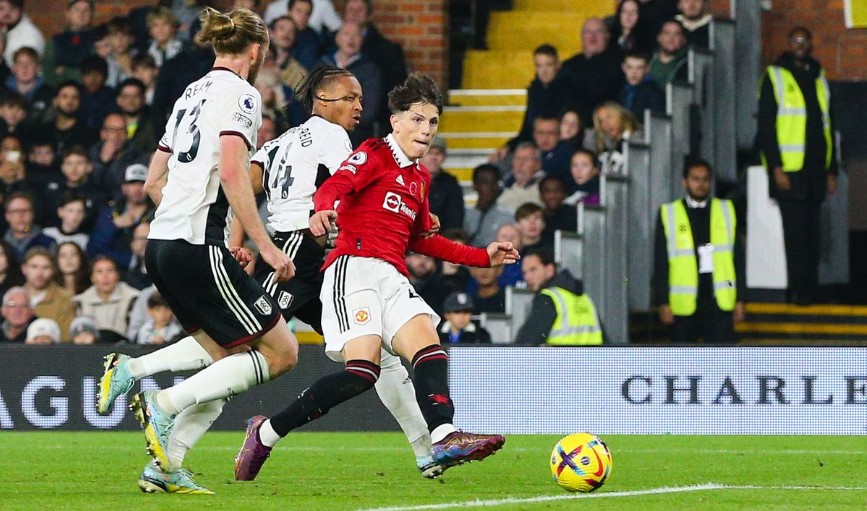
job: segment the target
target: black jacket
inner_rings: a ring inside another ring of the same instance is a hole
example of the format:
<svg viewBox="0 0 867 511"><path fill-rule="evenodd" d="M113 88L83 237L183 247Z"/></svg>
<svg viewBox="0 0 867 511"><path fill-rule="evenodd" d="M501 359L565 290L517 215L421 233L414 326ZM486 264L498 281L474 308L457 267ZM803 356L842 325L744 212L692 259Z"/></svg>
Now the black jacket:
<svg viewBox="0 0 867 511"><path fill-rule="evenodd" d="M430 211L439 217L442 231L453 228L462 229L465 211L462 187L454 176L441 169L439 173L432 178L429 195Z"/></svg>
<svg viewBox="0 0 867 511"><path fill-rule="evenodd" d="M525 322L520 328L515 338L515 344L541 345L545 343L557 316L556 310L553 300L547 295L537 293L533 300L531 310ZM574 278L568 270L561 270L550 280L544 284L543 288L559 287L578 295L584 294L582 281Z"/></svg>

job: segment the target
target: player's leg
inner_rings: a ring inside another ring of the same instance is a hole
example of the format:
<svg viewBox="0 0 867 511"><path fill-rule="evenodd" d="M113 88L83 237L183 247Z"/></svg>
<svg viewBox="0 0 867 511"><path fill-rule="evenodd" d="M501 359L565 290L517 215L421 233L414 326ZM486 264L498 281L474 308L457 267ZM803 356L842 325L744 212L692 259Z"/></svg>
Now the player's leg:
<svg viewBox="0 0 867 511"><path fill-rule="evenodd" d="M417 400L431 435L433 460L447 467L470 461L484 459L500 449L506 440L502 435L482 435L457 431L453 424L454 408L450 397L447 372L448 355L440 345L430 315L420 314L415 316L400 327L392 340L392 349L404 357L411 361Z"/></svg>
<svg viewBox="0 0 867 511"><path fill-rule="evenodd" d="M430 451L431 447L431 441L427 425L416 400L415 387L399 357L391 354L383 349L381 353L381 373L375 388L382 402L395 418L408 439L416 458L417 465L425 477L432 478L442 475L443 467L433 461Z"/></svg>
<svg viewBox="0 0 867 511"><path fill-rule="evenodd" d="M346 360L343 371L322 377L307 388L286 408L269 419L262 416L253 417L249 422L244 443L235 461L235 474L237 480L254 480L276 443L291 431L328 413L330 409L368 390L374 386L380 374L379 361L381 346L381 338L375 335L364 335L347 342L342 353Z"/></svg>

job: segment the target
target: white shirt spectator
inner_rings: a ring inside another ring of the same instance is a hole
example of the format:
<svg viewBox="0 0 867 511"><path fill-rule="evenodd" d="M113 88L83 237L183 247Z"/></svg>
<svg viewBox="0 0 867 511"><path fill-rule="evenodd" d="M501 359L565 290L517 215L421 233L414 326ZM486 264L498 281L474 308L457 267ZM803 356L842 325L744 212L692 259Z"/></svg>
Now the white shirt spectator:
<svg viewBox="0 0 867 511"><path fill-rule="evenodd" d="M16 51L23 47L32 47L41 56L43 55L45 46L45 38L41 32L26 14L22 14L20 21L12 29L7 32L6 37L7 44L4 54L4 58L8 66L11 68L13 64L13 56Z"/></svg>
<svg viewBox="0 0 867 511"><path fill-rule="evenodd" d="M335 9L331 0L312 0L313 9L308 24L316 32L322 33L325 27L330 32L336 32L342 25L342 19ZM267 7L264 13L263 18L266 23L270 25L273 20L277 18L288 14L288 10L289 0L273 0Z"/></svg>

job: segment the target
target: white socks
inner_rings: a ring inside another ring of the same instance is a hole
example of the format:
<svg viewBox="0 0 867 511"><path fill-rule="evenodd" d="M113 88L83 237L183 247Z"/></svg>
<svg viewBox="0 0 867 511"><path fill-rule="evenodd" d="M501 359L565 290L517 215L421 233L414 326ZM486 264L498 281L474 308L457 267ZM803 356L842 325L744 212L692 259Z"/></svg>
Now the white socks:
<svg viewBox="0 0 867 511"><path fill-rule="evenodd" d="M135 358L130 359L127 363L130 373L138 380L144 377L166 371L178 372L188 370L196 370L204 368L212 364L213 360L208 353L191 335L151 353Z"/></svg>
<svg viewBox="0 0 867 511"><path fill-rule="evenodd" d="M408 374L399 357L382 350L381 357L381 372L375 388L382 402L388 409L397 421L407 437L417 458L430 456L431 441L426 422L421 412L416 399L414 386Z"/></svg>
<svg viewBox="0 0 867 511"><path fill-rule="evenodd" d="M269 380L269 369L267 361L263 355L255 350L232 355L218 361L188 378L184 381L157 394L157 403L166 413L176 414L195 403L205 403L216 399L229 398L243 393L252 386L264 383Z"/></svg>
<svg viewBox="0 0 867 511"><path fill-rule="evenodd" d="M270 418L260 425L259 434L259 439L264 445L268 447L272 447L282 438L276 432L271 425Z"/></svg>
<svg viewBox="0 0 867 511"><path fill-rule="evenodd" d="M218 399L210 402L188 407L175 418L174 425L169 441L167 455L173 467L181 467L186 454L208 430L221 413L224 405L228 401L225 399Z"/></svg>

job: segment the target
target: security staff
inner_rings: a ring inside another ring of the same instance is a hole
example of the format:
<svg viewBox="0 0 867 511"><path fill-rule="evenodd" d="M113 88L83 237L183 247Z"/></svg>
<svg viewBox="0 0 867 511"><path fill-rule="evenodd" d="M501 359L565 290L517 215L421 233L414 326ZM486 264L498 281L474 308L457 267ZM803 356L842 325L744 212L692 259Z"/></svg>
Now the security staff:
<svg viewBox="0 0 867 511"><path fill-rule="evenodd" d="M552 254L546 250L530 251L522 257L522 270L528 289L537 293L533 300L531 310L525 323L521 327L515 339L517 344L546 344L550 346L568 346L599 345L603 344L603 333L596 309L591 299L583 291L583 283L573 277L568 270L557 272Z"/></svg>
<svg viewBox="0 0 867 511"><path fill-rule="evenodd" d="M733 343L737 341L732 322L742 321L744 316L744 285L741 277L744 273L744 251L736 232L736 215L731 201L711 198L712 170L709 164L702 160L695 160L685 165L683 184L687 194L685 198L661 206L656 228L654 269L652 287L660 318L664 324L673 325L673 342L692 343L701 338L707 343Z"/></svg>
<svg viewBox="0 0 867 511"><path fill-rule="evenodd" d="M798 26L789 33L789 50L781 55L774 65L768 67L761 84L758 118L758 143L763 163L768 170L770 196L778 200L782 218L788 278L789 301L802 305L813 304L818 285L818 271L820 248L820 207L827 194L834 194L836 190L837 161L832 136L833 130L830 108L830 90L820 63L811 57L812 37L808 29Z"/></svg>

